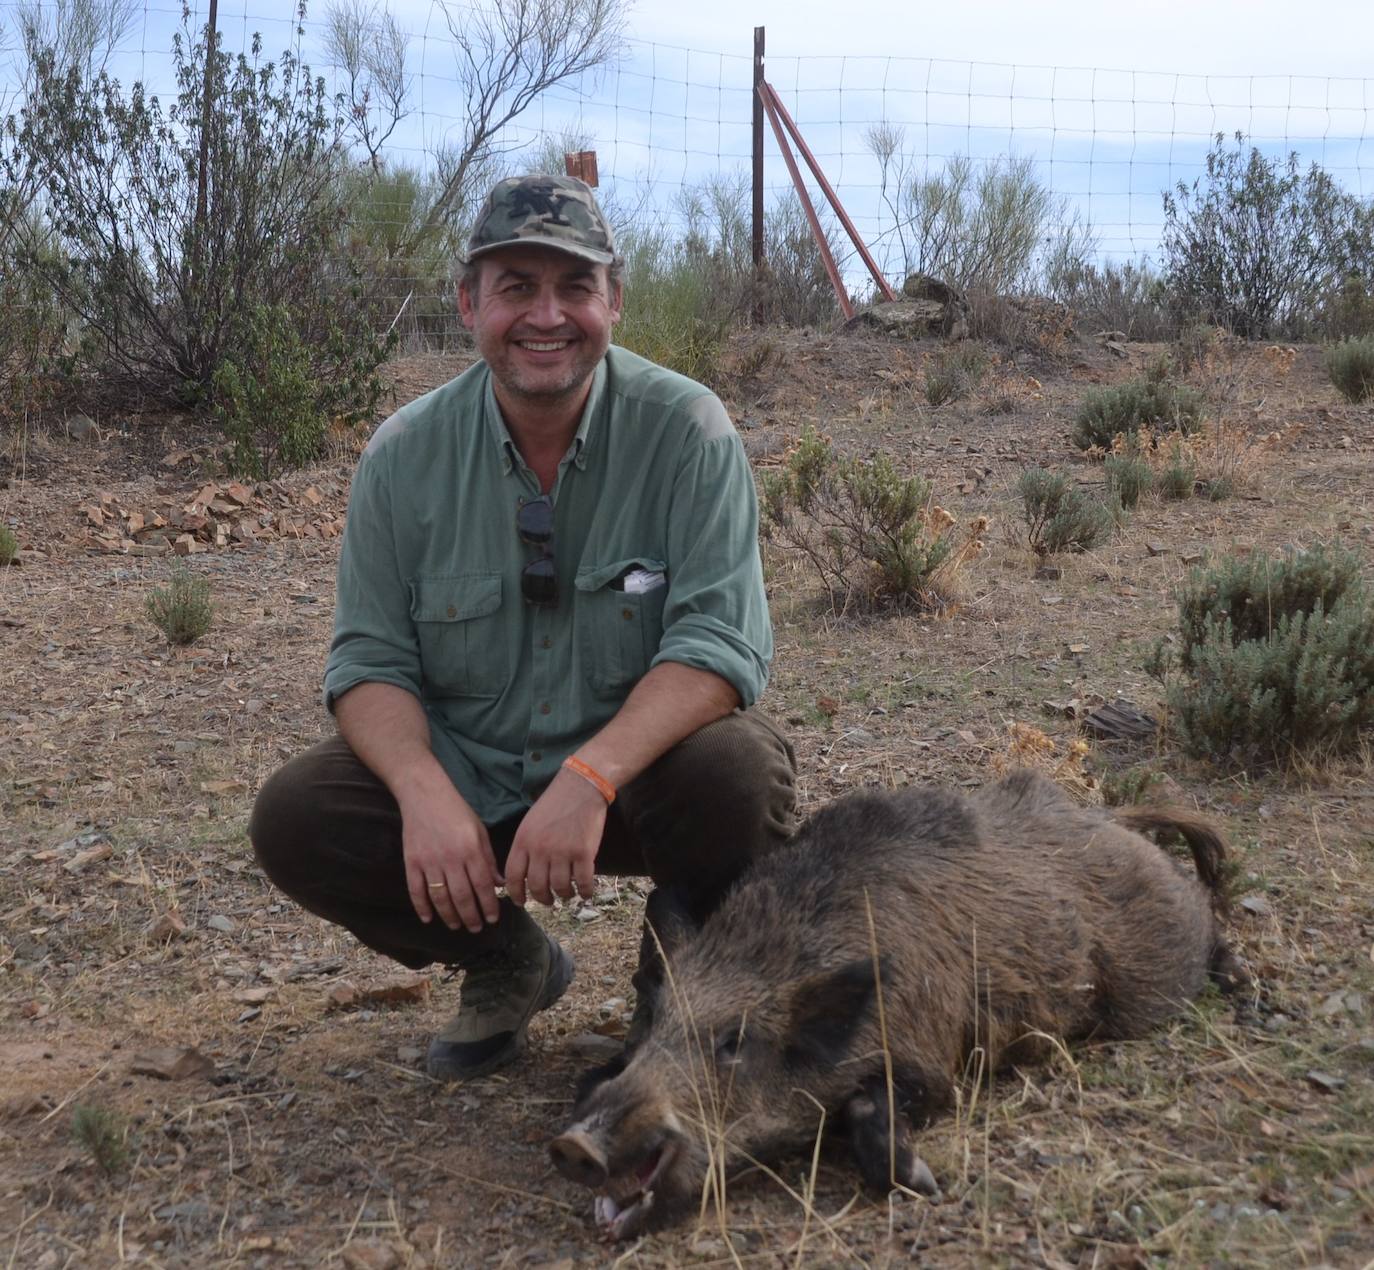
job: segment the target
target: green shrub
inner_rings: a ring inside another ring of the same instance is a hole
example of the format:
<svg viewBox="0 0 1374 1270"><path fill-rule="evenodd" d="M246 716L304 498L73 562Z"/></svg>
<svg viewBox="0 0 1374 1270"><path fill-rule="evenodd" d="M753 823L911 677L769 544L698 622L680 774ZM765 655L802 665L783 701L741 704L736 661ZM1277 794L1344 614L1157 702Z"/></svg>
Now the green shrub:
<svg viewBox="0 0 1374 1270"><path fill-rule="evenodd" d="M1168 359L1162 358L1144 375L1107 388L1088 390L1076 416L1073 439L1080 449L1099 448L1109 450L1115 437L1120 433L1130 437L1143 426L1161 426L1187 434L1197 430L1203 414L1205 400L1197 390L1172 380Z"/></svg>
<svg viewBox="0 0 1374 1270"><path fill-rule="evenodd" d="M1233 146L1219 132L1207 156L1205 173L1189 186L1182 183L1164 197L1163 247L1166 283L1176 312L1182 317L1201 316L1244 338L1266 337L1278 330L1297 331L1314 316L1318 304L1334 290L1351 266L1368 253L1367 211L1315 163L1303 174L1295 151L1285 159L1268 158L1236 132Z"/></svg>
<svg viewBox="0 0 1374 1270"><path fill-rule="evenodd" d="M1348 402L1360 403L1374 396L1374 337L1356 339L1347 339L1327 349L1325 361L1329 379Z"/></svg>
<svg viewBox="0 0 1374 1270"><path fill-rule="evenodd" d="M1167 461L1161 468L1156 479L1156 489L1164 500L1177 501L1191 498L1195 493L1197 470L1192 456L1176 437L1171 445Z"/></svg>
<svg viewBox="0 0 1374 1270"><path fill-rule="evenodd" d="M1154 477L1150 464L1136 454L1114 454L1106 456L1105 471L1108 490L1115 494L1123 508L1132 509L1137 505L1142 494L1147 494L1153 486Z"/></svg>
<svg viewBox="0 0 1374 1270"><path fill-rule="evenodd" d="M1319 547L1289 555L1230 558L1210 570L1193 570L1179 595L1178 675L1173 675L1172 654L1161 643L1149 669L1165 682L1174 725L1185 747L1193 754L1276 759L1295 752L1351 749L1360 728L1374 721L1374 601L1361 580L1359 558L1349 551Z"/></svg>
<svg viewBox="0 0 1374 1270"><path fill-rule="evenodd" d="M124 1170L129 1160L129 1128L125 1117L113 1110L88 1104L78 1104L74 1109L71 1124L72 1138L88 1152L99 1170L107 1176L112 1176Z"/></svg>
<svg viewBox="0 0 1374 1270"><path fill-rule="evenodd" d="M209 581L191 573L182 565L176 564L167 587L155 588L145 600L145 613L158 630L173 644L186 646L202 636L209 630L213 611Z"/></svg>
<svg viewBox="0 0 1374 1270"><path fill-rule="evenodd" d="M1030 468L1023 471L1018 482L1018 491L1022 497L1030 547L1039 555L1088 550L1109 532L1118 519L1120 504L1095 500L1077 488L1066 474L1041 468Z"/></svg>
<svg viewBox="0 0 1374 1270"><path fill-rule="evenodd" d="M18 553L18 543L14 534L7 525L0 523L0 565L8 565L14 561Z"/></svg>
<svg viewBox="0 0 1374 1270"><path fill-rule="evenodd" d="M824 582L834 612L841 613L853 607L869 610L938 610L950 602L955 571L980 547L975 538L987 522L975 521L963 545L956 548L950 515L930 506L931 486L919 476L901 477L890 459L880 455L866 461L837 454L830 443L808 427L783 469L763 476L762 533L806 557Z"/></svg>
<svg viewBox="0 0 1374 1270"><path fill-rule="evenodd" d="M334 341L338 374L323 378L317 368L318 350L305 346L290 311L283 306L258 307L250 312L235 350L217 369L211 388L218 422L233 445L232 466L238 473L255 477L270 476L277 468L302 466L319 456L331 421L353 424L368 416L383 391L377 373L384 345L368 347L348 360L344 336L332 325L328 337Z"/></svg>

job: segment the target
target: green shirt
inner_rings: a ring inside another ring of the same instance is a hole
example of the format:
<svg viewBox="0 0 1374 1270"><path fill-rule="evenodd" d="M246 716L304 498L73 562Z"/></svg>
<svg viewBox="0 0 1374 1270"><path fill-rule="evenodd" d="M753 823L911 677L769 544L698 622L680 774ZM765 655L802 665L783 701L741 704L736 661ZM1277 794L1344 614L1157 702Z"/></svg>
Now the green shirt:
<svg viewBox="0 0 1374 1270"><path fill-rule="evenodd" d="M326 706L361 682L391 683L418 695L428 715L434 753L479 817L490 824L520 812L537 798L567 756L609 720L652 665L668 660L716 673L735 687L745 707L755 702L766 683L772 639L757 543L757 507L753 479L738 435L720 401L701 385L614 346L598 366L573 444L561 462L554 487L554 556L559 593L557 606L536 608L521 597L520 574L540 550L519 540L516 507L541 490L510 439L483 362L398 411L379 428L364 452L354 478L339 564L335 627L324 680Z"/></svg>

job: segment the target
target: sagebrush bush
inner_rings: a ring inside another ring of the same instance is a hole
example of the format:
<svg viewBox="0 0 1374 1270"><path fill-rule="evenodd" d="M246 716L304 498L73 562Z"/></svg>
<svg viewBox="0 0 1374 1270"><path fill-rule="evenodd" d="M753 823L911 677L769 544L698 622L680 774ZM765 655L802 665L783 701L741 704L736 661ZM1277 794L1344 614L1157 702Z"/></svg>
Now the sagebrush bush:
<svg viewBox="0 0 1374 1270"><path fill-rule="evenodd" d="M1328 348L1325 359L1328 375L1332 383L1346 400L1353 403L1360 403L1374 396L1374 337L1356 339L1348 339Z"/></svg>
<svg viewBox="0 0 1374 1270"><path fill-rule="evenodd" d="M1141 496L1151 491L1154 481L1153 470L1148 462L1136 454L1122 453L1108 455L1105 462L1107 488L1117 496L1123 508L1130 509L1137 505Z"/></svg>
<svg viewBox="0 0 1374 1270"><path fill-rule="evenodd" d="M1088 390L1075 418L1073 440L1080 449L1098 448L1109 451L1116 436L1123 434L1129 437L1143 427L1160 425L1188 434L1198 428L1204 412L1204 399L1198 391L1173 379L1169 362L1162 357L1146 374L1107 388Z"/></svg>
<svg viewBox="0 0 1374 1270"><path fill-rule="evenodd" d="M1118 520L1120 504L1096 500L1076 487L1067 474L1042 468L1028 468L1023 471L1018 481L1018 491L1022 499L1028 546L1038 555L1047 555L1065 551L1087 551L1108 533Z"/></svg>
<svg viewBox="0 0 1374 1270"><path fill-rule="evenodd" d="M806 557L825 585L833 612L897 610L939 611L958 599L958 571L983 548L979 536L986 528L986 519L976 519L958 542L952 515L931 503L931 486L919 476L903 477L885 455L863 460L838 454L830 443L808 426L781 471L763 476L762 535Z"/></svg>
<svg viewBox="0 0 1374 1270"><path fill-rule="evenodd" d="M186 646L202 636L210 629L213 612L209 580L193 574L179 563L174 567L168 586L155 588L145 599L145 613L154 626L173 644Z"/></svg>
<svg viewBox="0 0 1374 1270"><path fill-rule="evenodd" d="M14 561L18 553L18 543L14 534L7 525L0 523L0 565L8 565Z"/></svg>
<svg viewBox="0 0 1374 1270"><path fill-rule="evenodd" d="M1361 579L1359 557L1347 550L1316 548L1287 555L1228 558L1213 568L1193 570L1179 594L1179 638L1176 657L1161 643L1149 667L1165 684L1174 726L1184 746L1194 755L1238 759L1279 759L1301 753L1337 751L1354 747L1360 728L1374 721L1374 599Z"/></svg>

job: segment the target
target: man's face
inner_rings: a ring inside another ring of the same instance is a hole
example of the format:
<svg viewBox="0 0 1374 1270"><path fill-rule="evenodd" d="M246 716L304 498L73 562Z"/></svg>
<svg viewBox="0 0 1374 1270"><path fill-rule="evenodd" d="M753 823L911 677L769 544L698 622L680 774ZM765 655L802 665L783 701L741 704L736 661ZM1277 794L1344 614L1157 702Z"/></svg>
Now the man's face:
<svg viewBox="0 0 1374 1270"><path fill-rule="evenodd" d="M476 290L460 284L459 301L463 322L474 334L480 354L491 369L498 387L511 401L545 405L575 399L584 389L608 347L612 328L620 316L621 288L610 283L608 268L547 247L511 245L482 256Z"/></svg>

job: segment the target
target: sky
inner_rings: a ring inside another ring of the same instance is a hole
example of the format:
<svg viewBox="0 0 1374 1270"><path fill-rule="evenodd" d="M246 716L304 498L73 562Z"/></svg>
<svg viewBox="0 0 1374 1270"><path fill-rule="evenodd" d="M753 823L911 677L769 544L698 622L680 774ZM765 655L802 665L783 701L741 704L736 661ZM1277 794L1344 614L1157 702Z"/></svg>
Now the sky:
<svg viewBox="0 0 1374 1270"><path fill-rule="evenodd" d="M1296 150L1365 198L1374 196L1374 0L1160 0L1148 5L1083 0L923 3L919 0L642 0L629 8L624 55L614 68L559 87L526 112L505 138L511 146L538 144L541 134L571 131L592 139L604 184L622 200L680 224L680 194L715 174L740 175L749 169L753 27L767 28L767 73L858 227L890 270L900 269L899 248L865 132L880 122L897 129L909 171L936 175L953 155L971 155L982 164L1025 157L1071 215L1089 223L1102 256L1118 260L1157 254L1164 189L1197 177L1211 136L1242 130L1270 155ZM423 165L432 146L462 131L451 38L434 0L385 0L407 33L415 110L393 137L394 157ZM113 65L120 77L170 85L169 39L179 20L178 0L141 0L138 24ZM220 28L231 50L261 30L269 55L292 39L291 7L282 0L219 0ZM306 16L305 56L321 70L322 0ZM773 199L789 188L786 170L770 134L765 179ZM13 0L0 0L2 20Z"/></svg>

